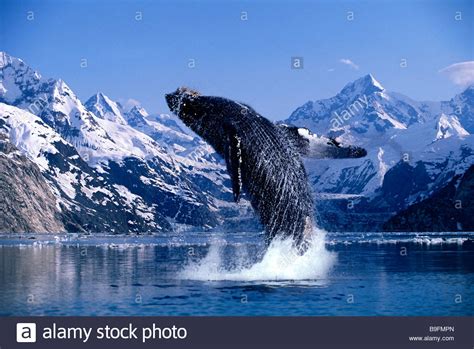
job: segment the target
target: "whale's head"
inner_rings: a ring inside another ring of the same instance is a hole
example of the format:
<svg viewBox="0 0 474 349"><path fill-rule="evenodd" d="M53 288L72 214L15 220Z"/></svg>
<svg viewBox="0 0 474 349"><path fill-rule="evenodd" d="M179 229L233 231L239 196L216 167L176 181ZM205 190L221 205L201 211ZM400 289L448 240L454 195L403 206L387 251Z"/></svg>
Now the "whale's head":
<svg viewBox="0 0 474 349"><path fill-rule="evenodd" d="M222 115L229 115L229 105L233 105L229 101L219 97L205 96L194 90L184 87L180 87L175 91L164 96L171 112L178 116L183 123L213 146L216 150L221 149L222 137L225 133L224 128L224 121Z"/></svg>
<svg viewBox="0 0 474 349"><path fill-rule="evenodd" d="M165 95L165 98L170 111L177 115L187 126L193 128L194 124L198 122L203 115L200 105L202 104L197 100L200 96L199 92L186 87L180 87L175 91L171 93Z"/></svg>

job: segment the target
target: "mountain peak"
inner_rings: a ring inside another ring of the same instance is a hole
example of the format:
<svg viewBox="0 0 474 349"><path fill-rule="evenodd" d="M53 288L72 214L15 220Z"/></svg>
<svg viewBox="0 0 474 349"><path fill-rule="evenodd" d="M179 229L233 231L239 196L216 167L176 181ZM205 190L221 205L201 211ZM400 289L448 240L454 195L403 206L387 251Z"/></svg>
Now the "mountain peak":
<svg viewBox="0 0 474 349"><path fill-rule="evenodd" d="M4 69L8 67L10 67L15 71L22 71L26 73L28 74L26 75L31 75L38 79L42 78L41 77L39 73L35 71L26 64L25 63L22 59L14 57L3 51L0 51L0 69Z"/></svg>
<svg viewBox="0 0 474 349"><path fill-rule="evenodd" d="M24 63L21 59L10 56L10 55L3 51L0 51L0 69L2 69L9 65L11 65L16 64L14 65L24 64Z"/></svg>
<svg viewBox="0 0 474 349"><path fill-rule="evenodd" d="M121 106L116 102L112 100L107 96L101 92L99 92L89 98L84 104L86 108L100 118L103 119L117 122L124 125L127 124L122 114Z"/></svg>
<svg viewBox="0 0 474 349"><path fill-rule="evenodd" d="M368 74L354 81L349 83L343 88L341 92L342 94L359 95L366 95L371 94L377 92L381 92L386 89L376 80L372 74Z"/></svg>
<svg viewBox="0 0 474 349"><path fill-rule="evenodd" d="M24 90L28 90L30 94L33 86L37 86L41 81L41 75L26 64L21 59L11 56L4 51L0 51L0 68L1 72L0 85L0 100L10 103L14 102L21 98Z"/></svg>
<svg viewBox="0 0 474 349"><path fill-rule="evenodd" d="M86 105L94 103L99 103L109 105L113 104L112 103L111 99L101 92L97 92L97 93L90 97L85 103Z"/></svg>
<svg viewBox="0 0 474 349"><path fill-rule="evenodd" d="M368 74L361 79L364 79L368 83L379 88L379 89L384 90L384 88L380 83L379 81L375 79L375 77L371 74L370 73Z"/></svg>
<svg viewBox="0 0 474 349"><path fill-rule="evenodd" d="M437 124L437 132L436 139L448 138L455 135L459 137L464 137L469 135L468 131L464 129L456 115L451 115L449 116L443 113L439 117Z"/></svg>
<svg viewBox="0 0 474 349"><path fill-rule="evenodd" d="M73 94L73 93L71 89L66 83L64 80L60 79L54 81L54 88L60 92L66 92L69 94Z"/></svg>
<svg viewBox="0 0 474 349"><path fill-rule="evenodd" d="M130 109L129 113L138 113L142 115L144 117L148 116L148 112L142 107L139 105L135 105Z"/></svg>
<svg viewBox="0 0 474 349"><path fill-rule="evenodd" d="M124 117L130 126L135 127L146 124L146 122L145 118L149 115L147 111L142 107L139 105L134 105L128 112L124 113Z"/></svg>

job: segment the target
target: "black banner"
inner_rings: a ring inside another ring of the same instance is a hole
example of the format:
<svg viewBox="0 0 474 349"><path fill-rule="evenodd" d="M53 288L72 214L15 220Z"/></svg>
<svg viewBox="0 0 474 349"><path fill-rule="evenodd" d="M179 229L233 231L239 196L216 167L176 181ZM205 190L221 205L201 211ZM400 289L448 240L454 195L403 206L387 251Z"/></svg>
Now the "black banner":
<svg viewBox="0 0 474 349"><path fill-rule="evenodd" d="M220 348L356 348L374 349L429 348L441 349L456 348L474 348L474 321L472 317L6 317L0 319L0 349L25 348L71 349L78 348L199 348L211 349Z"/></svg>

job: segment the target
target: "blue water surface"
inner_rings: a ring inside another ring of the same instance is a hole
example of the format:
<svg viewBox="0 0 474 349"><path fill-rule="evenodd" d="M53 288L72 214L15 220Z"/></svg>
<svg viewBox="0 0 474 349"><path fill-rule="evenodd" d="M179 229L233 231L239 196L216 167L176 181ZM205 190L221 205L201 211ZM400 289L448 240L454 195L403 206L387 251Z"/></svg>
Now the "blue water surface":
<svg viewBox="0 0 474 349"><path fill-rule="evenodd" d="M325 247L335 259L324 275L313 279L301 279L257 278L226 280L225 271L221 280L214 275L206 281L206 274L182 276L189 264L201 262L213 244L219 244L222 265L214 266L218 277L220 268L238 273L240 269L250 267L263 258L266 248L261 237L253 233L221 234L198 232L188 232L178 234L158 236L12 235L0 237L0 316L52 315L140 315L144 316L177 315L267 315L271 316L370 315L419 315L434 316L457 315L474 315L474 233L383 233L327 233Z"/></svg>

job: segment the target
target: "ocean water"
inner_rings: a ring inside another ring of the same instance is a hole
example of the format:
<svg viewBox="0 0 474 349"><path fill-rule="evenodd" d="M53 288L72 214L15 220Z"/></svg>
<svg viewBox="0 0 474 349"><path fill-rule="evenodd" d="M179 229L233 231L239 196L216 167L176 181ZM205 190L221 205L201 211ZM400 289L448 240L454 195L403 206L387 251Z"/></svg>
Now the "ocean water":
<svg viewBox="0 0 474 349"><path fill-rule="evenodd" d="M264 245L262 236L251 233L217 233L189 232L160 236L13 235L0 237L0 316L52 315L138 315L149 316L172 315L266 315L270 316L383 315L415 316L474 315L474 233L325 233L317 230L310 247L303 255L296 254L289 241L274 241L268 248Z"/></svg>

